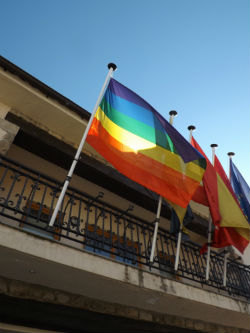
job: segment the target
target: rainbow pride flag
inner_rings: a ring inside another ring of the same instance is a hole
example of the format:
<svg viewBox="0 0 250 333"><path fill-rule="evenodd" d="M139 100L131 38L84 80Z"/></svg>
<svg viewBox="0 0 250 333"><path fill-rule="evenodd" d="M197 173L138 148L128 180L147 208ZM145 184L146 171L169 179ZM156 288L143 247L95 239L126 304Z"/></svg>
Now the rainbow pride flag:
<svg viewBox="0 0 250 333"><path fill-rule="evenodd" d="M111 79L106 91L95 116L87 137L87 142L120 172L129 178L138 183L157 193L172 203L184 208L186 208L201 180L206 167L206 162L204 157L184 139L178 131L171 125L151 106L144 100L132 91L114 79Z"/></svg>

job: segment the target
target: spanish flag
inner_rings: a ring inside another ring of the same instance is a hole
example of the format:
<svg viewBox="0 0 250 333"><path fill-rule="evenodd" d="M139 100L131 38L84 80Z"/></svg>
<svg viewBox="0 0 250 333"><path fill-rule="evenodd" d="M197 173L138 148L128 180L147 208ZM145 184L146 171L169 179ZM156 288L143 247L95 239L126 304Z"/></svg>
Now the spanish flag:
<svg viewBox="0 0 250 333"><path fill-rule="evenodd" d="M95 116L87 137L87 142L120 172L129 178L138 183L157 193L172 203L185 209L186 208L201 180L205 170L206 164L205 158L184 139L173 126L166 121L153 107L135 93L114 79L111 79L106 91Z"/></svg>
<svg viewBox="0 0 250 333"><path fill-rule="evenodd" d="M198 189L192 200L202 203L209 207L212 219L215 226L213 241L211 245L213 247L220 248L232 245L242 253L243 253L249 242L249 225L238 203L232 188L224 170L216 156L215 157L215 166L212 165L196 141L192 138L191 144L207 159L207 167L203 178L203 193L199 200L199 196ZM207 204L204 198L204 192L207 198ZM198 188L200 192L202 192L202 188Z"/></svg>

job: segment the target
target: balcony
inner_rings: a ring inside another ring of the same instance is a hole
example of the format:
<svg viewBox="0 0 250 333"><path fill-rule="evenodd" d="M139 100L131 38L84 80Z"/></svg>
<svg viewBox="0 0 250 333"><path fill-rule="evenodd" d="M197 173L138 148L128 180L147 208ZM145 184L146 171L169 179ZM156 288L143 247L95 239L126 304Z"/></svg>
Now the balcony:
<svg viewBox="0 0 250 333"><path fill-rule="evenodd" d="M196 286L200 288L206 288L228 295L250 299L250 268L231 259L227 260L227 285L223 288L223 278L224 256L213 251L211 253L211 266L209 282L205 280L206 260L206 255L200 255L200 246L190 241L182 242L180 259L178 271L173 271L177 243L176 238L163 228L159 228L155 260L153 264L149 262L149 258L154 228L152 221L147 221L132 215L132 206L123 211L106 202L102 191L94 197L73 188L68 189L57 217L55 225L52 229L48 229L48 223L53 212L62 184L53 179L2 156L0 163L0 223L15 227L22 231L34 234L35 236L80 249L116 261L172 279Z"/></svg>

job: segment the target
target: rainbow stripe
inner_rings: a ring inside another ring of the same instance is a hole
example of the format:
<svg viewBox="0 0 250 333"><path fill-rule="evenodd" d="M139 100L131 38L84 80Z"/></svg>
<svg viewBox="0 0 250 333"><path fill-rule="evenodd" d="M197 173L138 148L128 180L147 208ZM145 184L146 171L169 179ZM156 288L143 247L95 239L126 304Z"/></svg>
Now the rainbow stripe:
<svg viewBox="0 0 250 333"><path fill-rule="evenodd" d="M129 178L157 193L173 203L185 208L189 202L196 189L199 185L206 167L205 158L184 139L165 119L144 100L136 94L115 80L111 79L105 94L99 107L87 137L87 142L119 171Z"/></svg>

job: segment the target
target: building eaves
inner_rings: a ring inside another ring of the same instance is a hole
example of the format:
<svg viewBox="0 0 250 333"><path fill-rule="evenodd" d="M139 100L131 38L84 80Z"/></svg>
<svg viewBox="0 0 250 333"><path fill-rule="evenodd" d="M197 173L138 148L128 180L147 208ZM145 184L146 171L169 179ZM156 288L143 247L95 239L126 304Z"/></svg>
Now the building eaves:
<svg viewBox="0 0 250 333"><path fill-rule="evenodd" d="M75 113L83 119L89 120L90 116L89 112L70 100L34 77L14 64L12 63L8 60L1 56L0 57L0 67L2 67L4 71L7 71L14 75L15 75L32 86L33 87L37 89L43 94L47 97L48 97L55 100Z"/></svg>

